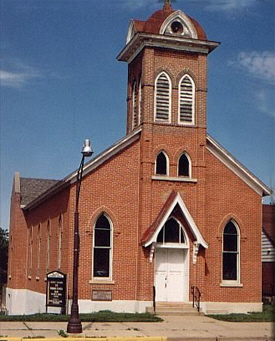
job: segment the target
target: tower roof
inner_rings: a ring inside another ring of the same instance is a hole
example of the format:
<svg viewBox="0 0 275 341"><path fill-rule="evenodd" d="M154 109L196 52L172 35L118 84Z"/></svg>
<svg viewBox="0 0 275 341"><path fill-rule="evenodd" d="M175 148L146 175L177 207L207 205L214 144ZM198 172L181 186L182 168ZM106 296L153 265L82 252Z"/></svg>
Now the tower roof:
<svg viewBox="0 0 275 341"><path fill-rule="evenodd" d="M126 41L126 45L117 58L117 60L131 62L145 47L162 48L173 50L193 52L195 53L208 54L216 48L220 44L216 42L208 40L205 32L198 22L184 13L183 11L173 9L169 1L166 1L162 9L155 12L145 21L137 20L131 20L129 25L127 37Z"/></svg>
<svg viewBox="0 0 275 341"><path fill-rule="evenodd" d="M160 34L170 35L174 35L180 37L189 37L198 39L203 40L207 39L206 33L198 22L183 12L179 10L174 10L170 3L165 3L162 9L155 12L145 21L137 20L132 20L130 23L127 39L127 44L135 33ZM174 22L178 24L174 29L168 26Z"/></svg>

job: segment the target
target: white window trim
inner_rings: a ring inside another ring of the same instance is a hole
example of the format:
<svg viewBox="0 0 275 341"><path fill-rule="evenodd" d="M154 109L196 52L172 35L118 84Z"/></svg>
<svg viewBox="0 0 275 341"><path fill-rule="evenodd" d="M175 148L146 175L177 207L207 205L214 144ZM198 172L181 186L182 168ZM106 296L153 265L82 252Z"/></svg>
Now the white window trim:
<svg viewBox="0 0 275 341"><path fill-rule="evenodd" d="M171 123L171 103L172 85L171 80L169 76L166 72L163 71L159 73L155 80L154 99L154 122L160 123L167 124ZM157 118L156 116L157 112L157 82L161 75L163 75L163 74L167 77L169 84L169 103L168 116L168 120L166 121L158 119Z"/></svg>
<svg viewBox="0 0 275 341"><path fill-rule="evenodd" d="M198 181L197 179L193 178L193 179L191 178L182 176L178 177L173 177L162 175L153 175L152 178L152 180L164 181L179 182L193 183L197 183Z"/></svg>
<svg viewBox="0 0 275 341"><path fill-rule="evenodd" d="M229 220L225 225L223 229L222 236L222 253L221 258L222 256L222 260L221 265L222 263L221 270L221 281L220 286L223 287L240 287L244 286L242 285L240 280L241 276L241 271L240 266L241 262L240 247L240 229L237 223L233 220ZM237 248L238 246L237 259L237 279L235 280L224 280L223 277L223 258L224 250L223 252L224 244L224 230L228 223L230 223L231 221L234 225L237 231L238 235Z"/></svg>
<svg viewBox="0 0 275 341"><path fill-rule="evenodd" d="M181 22L183 25L187 27L190 32L191 36L191 38L196 39L198 39L197 32L195 27L190 19L186 14L179 10L177 10L167 17L162 24L161 28L160 29L159 34L164 34L168 27L173 22L177 20Z"/></svg>
<svg viewBox="0 0 275 341"><path fill-rule="evenodd" d="M194 81L190 75L188 74L184 74L180 80L179 82L178 89L178 123L179 125L190 126L194 126L195 124L195 85ZM181 84L183 80L186 77L188 77L191 82L192 86L192 121L190 122L181 122L180 117L180 112L181 90Z"/></svg>
<svg viewBox="0 0 275 341"><path fill-rule="evenodd" d="M112 277L113 279L113 225L112 221L108 215L104 212L102 212L97 218L94 224L93 231L93 241L92 260L92 278L90 282L91 283L108 283L113 282ZM95 227L98 220L101 215L105 216L109 222L110 226L110 245L109 264L109 277L98 277L94 276L94 259L95 239Z"/></svg>
<svg viewBox="0 0 275 341"><path fill-rule="evenodd" d="M165 180L168 176L169 177L170 166L170 162L169 158L167 154L164 150L160 150L156 156L155 161L155 168L154 173L156 177L165 178ZM168 174L164 175L157 174L157 160L158 156L162 153L163 153L166 159L166 167L167 173Z"/></svg>

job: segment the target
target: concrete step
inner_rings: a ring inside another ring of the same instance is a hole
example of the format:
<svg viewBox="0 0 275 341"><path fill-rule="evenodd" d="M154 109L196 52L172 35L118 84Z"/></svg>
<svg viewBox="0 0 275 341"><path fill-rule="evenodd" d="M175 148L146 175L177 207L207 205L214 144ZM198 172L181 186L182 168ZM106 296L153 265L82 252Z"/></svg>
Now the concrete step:
<svg viewBox="0 0 275 341"><path fill-rule="evenodd" d="M170 302L166 303L162 302L158 302L156 305L156 312L155 310L156 315L163 316L194 316L199 315L198 309L194 308L193 308L192 304L184 303L178 303ZM154 313L153 307L148 307L146 312Z"/></svg>

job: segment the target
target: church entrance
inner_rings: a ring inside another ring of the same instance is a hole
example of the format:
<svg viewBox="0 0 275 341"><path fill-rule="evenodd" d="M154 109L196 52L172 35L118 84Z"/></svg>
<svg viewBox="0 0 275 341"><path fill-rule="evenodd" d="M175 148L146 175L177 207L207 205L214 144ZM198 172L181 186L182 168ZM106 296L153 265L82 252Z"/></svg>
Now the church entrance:
<svg viewBox="0 0 275 341"><path fill-rule="evenodd" d="M170 218L165 224L158 236L156 247L155 262L155 278L156 302L189 302L189 249L186 236L180 223L175 218Z"/></svg>

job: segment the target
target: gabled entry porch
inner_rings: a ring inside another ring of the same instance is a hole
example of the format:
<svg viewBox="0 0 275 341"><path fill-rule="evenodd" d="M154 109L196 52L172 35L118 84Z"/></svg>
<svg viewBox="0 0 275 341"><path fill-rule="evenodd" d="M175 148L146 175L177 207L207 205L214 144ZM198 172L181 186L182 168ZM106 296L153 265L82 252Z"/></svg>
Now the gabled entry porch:
<svg viewBox="0 0 275 341"><path fill-rule="evenodd" d="M190 289L196 284L190 281L190 263L195 265L197 261L197 256L200 246L207 248L208 246L201 234L191 215L183 201L179 193L172 192L155 221L145 233L142 241L144 247L151 247L150 260L154 266L154 284L155 294L154 298L157 305L168 303L186 304L190 303Z"/></svg>

